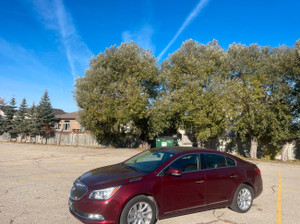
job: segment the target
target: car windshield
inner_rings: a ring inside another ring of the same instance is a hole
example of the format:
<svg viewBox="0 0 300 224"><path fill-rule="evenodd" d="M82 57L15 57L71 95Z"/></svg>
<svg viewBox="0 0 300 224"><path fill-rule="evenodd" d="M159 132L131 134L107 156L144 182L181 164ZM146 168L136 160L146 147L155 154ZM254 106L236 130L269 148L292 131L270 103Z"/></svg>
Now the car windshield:
<svg viewBox="0 0 300 224"><path fill-rule="evenodd" d="M137 155L122 163L122 165L126 166L127 167L140 172L149 173L153 171L169 159L175 154L173 153L163 151L151 150L147 150Z"/></svg>

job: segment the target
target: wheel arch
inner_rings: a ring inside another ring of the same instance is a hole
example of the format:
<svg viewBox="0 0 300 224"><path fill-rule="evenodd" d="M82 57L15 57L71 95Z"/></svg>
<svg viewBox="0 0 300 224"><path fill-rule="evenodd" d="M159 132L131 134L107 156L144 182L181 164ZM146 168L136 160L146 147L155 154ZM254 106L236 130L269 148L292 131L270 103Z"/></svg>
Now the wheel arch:
<svg viewBox="0 0 300 224"><path fill-rule="evenodd" d="M152 201L153 201L153 204L154 202L156 213L155 211L156 219L157 221L159 217L159 210L158 205L155 198L154 197L154 196L146 194L143 194Z"/></svg>
<svg viewBox="0 0 300 224"><path fill-rule="evenodd" d="M253 186L250 182L244 182L240 184L244 184L252 188L254 194L255 192L255 190Z"/></svg>

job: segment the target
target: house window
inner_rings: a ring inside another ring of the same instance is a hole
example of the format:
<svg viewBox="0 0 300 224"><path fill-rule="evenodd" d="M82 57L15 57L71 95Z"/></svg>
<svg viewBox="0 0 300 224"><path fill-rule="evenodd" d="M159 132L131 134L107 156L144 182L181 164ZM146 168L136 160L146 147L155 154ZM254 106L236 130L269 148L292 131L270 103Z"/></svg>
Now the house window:
<svg viewBox="0 0 300 224"><path fill-rule="evenodd" d="M70 129L70 121L66 120L65 122L64 120L63 126L63 130L65 130L69 131Z"/></svg>

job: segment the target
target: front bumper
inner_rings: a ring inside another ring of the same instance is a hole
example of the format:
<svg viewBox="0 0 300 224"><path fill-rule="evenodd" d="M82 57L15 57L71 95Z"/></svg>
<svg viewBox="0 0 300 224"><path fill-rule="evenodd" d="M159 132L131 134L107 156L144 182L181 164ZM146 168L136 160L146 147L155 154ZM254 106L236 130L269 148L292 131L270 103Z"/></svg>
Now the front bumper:
<svg viewBox="0 0 300 224"><path fill-rule="evenodd" d="M70 199L69 201L69 209L71 213L75 216L85 220L98 221L105 221L104 217L102 216L104 215L98 214L88 213L80 211L75 208L74 204Z"/></svg>
<svg viewBox="0 0 300 224"><path fill-rule="evenodd" d="M120 210L116 209L119 208L118 204L115 200L107 201L84 199L77 201L70 198L69 201L69 210L72 215L76 218L80 220L81 222L89 224L109 224L118 223L120 211Z"/></svg>

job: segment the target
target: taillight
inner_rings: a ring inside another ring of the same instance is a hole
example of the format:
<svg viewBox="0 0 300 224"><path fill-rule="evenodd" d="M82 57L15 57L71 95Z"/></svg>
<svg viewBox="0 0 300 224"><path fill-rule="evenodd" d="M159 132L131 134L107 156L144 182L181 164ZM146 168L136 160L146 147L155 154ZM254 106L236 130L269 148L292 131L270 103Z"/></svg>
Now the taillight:
<svg viewBox="0 0 300 224"><path fill-rule="evenodd" d="M261 172L258 168L254 170L257 172L261 177Z"/></svg>

